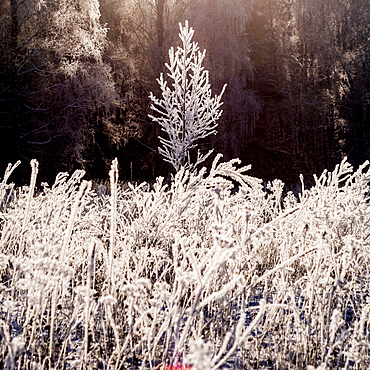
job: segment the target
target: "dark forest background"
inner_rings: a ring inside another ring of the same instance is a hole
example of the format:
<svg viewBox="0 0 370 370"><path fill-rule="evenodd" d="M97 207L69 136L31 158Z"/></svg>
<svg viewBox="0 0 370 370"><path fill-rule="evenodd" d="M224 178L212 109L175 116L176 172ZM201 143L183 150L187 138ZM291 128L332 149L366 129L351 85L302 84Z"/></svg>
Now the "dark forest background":
<svg viewBox="0 0 370 370"><path fill-rule="evenodd" d="M153 91L159 98L160 92L156 79L165 69L169 48L178 44L179 23L187 19L195 31L194 40L198 42L201 50L207 49L205 67L209 70L213 93L218 94L226 82L222 117L219 121L218 134L200 143L201 149L224 153L224 160L239 157L243 164L253 164L250 174L267 180L280 179L293 188L301 173L308 179L312 173L319 173L326 168L330 170L346 155L354 166L362 164L370 155L370 2L362 0L56 0L0 0L0 172L4 172L8 162L23 161L13 180L19 185L28 182L30 160L35 157L40 163L40 179L52 183L58 172L84 168L91 179L106 179L112 159L118 156L121 179L142 182L173 171L158 154L160 129L147 117L150 110L149 92Z"/></svg>

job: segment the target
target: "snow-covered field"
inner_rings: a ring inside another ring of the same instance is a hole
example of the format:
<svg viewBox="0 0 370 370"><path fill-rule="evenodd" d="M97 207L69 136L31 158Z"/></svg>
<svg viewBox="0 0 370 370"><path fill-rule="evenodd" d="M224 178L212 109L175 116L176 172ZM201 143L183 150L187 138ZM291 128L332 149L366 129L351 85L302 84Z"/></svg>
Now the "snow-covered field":
<svg viewBox="0 0 370 370"><path fill-rule="evenodd" d="M180 170L170 185L158 178L154 186L118 184L117 162L113 162L109 187L95 186L82 181L83 171L77 171L73 175L59 174L54 185L35 189L37 163L32 161L33 175L29 187L17 188L9 184L10 167L0 187L0 367L11 369L157 369L165 365L190 364L201 370L224 368L249 369L336 369L343 368L366 369L370 364L370 206L368 202L370 173L366 164L355 173L345 160L331 173L323 173L310 190L304 189L297 199L292 193L282 196L283 185L278 179L264 188L260 180L249 177L236 161L221 163L218 156L208 174L202 171L195 176ZM238 182L238 191L232 190Z"/></svg>

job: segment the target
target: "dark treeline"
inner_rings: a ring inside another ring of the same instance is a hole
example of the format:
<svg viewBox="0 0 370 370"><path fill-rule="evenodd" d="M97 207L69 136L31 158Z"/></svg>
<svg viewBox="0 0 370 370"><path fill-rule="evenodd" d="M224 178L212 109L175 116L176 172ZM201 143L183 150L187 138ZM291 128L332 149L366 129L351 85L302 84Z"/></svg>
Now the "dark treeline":
<svg viewBox="0 0 370 370"><path fill-rule="evenodd" d="M209 71L213 92L218 94L224 84L228 84L224 97L223 114L218 127L218 134L202 143L200 147L223 153L226 160L239 156L244 164L252 164L251 174L267 180L281 178L288 186L296 183L301 172L307 177L326 168L331 169L346 155L355 167L370 157L370 2L361 0L106 0L63 0L3 0L0 4L0 170L4 171L7 163L22 159L23 170L17 172L18 182L28 182L29 159L39 159L41 179L52 182L57 172L85 168L88 178L106 179L112 159L117 156L120 164L120 177L125 180L148 181L159 175L165 176L173 170L164 163L158 152L160 129L147 118L150 111L149 91L160 94L156 79L165 69L169 48L178 44L178 23L188 19L195 32L194 39L206 53L206 67Z"/></svg>

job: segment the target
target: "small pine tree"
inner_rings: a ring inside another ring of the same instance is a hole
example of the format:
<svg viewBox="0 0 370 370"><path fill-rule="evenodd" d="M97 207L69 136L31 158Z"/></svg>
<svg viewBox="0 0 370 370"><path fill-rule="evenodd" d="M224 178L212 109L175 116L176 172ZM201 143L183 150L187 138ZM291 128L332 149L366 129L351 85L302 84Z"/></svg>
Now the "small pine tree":
<svg viewBox="0 0 370 370"><path fill-rule="evenodd" d="M153 121L160 124L162 130L167 134L168 138L158 137L163 147L159 147L159 153L163 156L165 161L173 165L177 172L182 165L192 170L212 153L212 150L203 156L198 150L196 163L190 164L190 150L197 146L196 142L212 134L216 134L217 121L222 113L219 109L222 104L221 98L227 85L222 88L220 95L212 97L212 92L209 81L209 75L202 65L206 51L200 52L198 44L192 41L194 31L186 20L184 28L180 22L180 32L179 36L183 45L174 52L174 47L169 50L170 65L166 63L168 77L173 80L171 90L164 78L162 73L157 80L160 86L163 98L159 100L151 92L150 97L153 103L151 107L155 112L159 113L158 117L148 115Z"/></svg>

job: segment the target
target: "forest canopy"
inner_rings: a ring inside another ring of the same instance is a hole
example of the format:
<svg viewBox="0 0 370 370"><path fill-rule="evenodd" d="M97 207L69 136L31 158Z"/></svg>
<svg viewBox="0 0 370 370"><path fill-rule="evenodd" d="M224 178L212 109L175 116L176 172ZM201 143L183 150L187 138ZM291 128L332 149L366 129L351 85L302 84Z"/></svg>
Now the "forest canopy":
<svg viewBox="0 0 370 370"><path fill-rule="evenodd" d="M106 178L112 158L118 158L122 178L132 181L149 181L160 175L165 176L172 171L158 153L160 127L150 119L150 91L160 99L160 89L156 80L168 62L168 50L179 45L179 23L188 20L195 31L195 38L201 50L207 50L204 61L214 93L219 95L224 85L228 86L223 96L223 113L218 122L218 134L207 137L198 144L204 152L223 153L225 160L239 157L243 164L252 164L251 174L267 180L280 178L289 186L293 186L302 174L320 173L324 168L332 169L345 155L355 167L370 157L370 2L358 0L131 0L124 1L90 0L73 1L59 0L3 0L0 5L0 171L4 171L8 163L22 160L24 169L17 181L28 182L29 161L35 157L40 163L40 178L51 182L58 172L83 168L91 179Z"/></svg>

